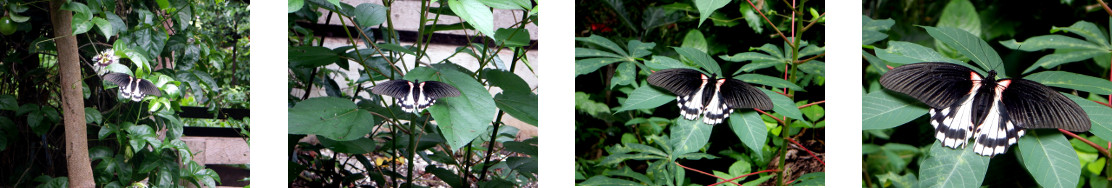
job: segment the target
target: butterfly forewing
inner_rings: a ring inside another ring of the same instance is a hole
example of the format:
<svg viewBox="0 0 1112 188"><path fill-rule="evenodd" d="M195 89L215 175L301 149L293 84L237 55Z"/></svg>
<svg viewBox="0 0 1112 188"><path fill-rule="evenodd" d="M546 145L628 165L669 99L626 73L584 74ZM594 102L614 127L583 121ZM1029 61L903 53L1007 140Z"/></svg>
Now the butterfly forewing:
<svg viewBox="0 0 1112 188"><path fill-rule="evenodd" d="M917 63L897 67L883 75L880 80L881 85L888 89L909 95L917 99L934 108L944 108L954 103L963 96L971 92L972 86L972 82L970 73L977 74L972 69L959 65L948 63Z"/></svg>
<svg viewBox="0 0 1112 188"><path fill-rule="evenodd" d="M1002 98L1006 110L1015 116L1011 117L1017 126L1021 128L1061 128L1069 131L1080 132L1089 130L1091 126L1087 113L1074 102L1060 93L1050 88L1036 82L1022 79L1013 79L1008 87L1002 94Z"/></svg>

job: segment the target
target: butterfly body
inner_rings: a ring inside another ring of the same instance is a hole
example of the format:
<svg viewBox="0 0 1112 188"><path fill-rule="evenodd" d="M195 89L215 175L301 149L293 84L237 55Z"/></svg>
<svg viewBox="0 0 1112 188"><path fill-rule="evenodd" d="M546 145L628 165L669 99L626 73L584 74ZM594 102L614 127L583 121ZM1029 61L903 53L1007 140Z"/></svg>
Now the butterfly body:
<svg viewBox="0 0 1112 188"><path fill-rule="evenodd" d="M677 102L682 116L686 119L693 120L702 115L704 123L712 125L721 123L736 108L754 108L767 110L772 108L771 99L758 89L742 81L730 78L717 78L716 74L707 75L695 70L687 69L666 69L657 71L649 76L648 82L653 85L667 89L677 95Z"/></svg>
<svg viewBox="0 0 1112 188"><path fill-rule="evenodd" d="M956 64L944 63L917 63L898 67L883 75L880 82L887 89L907 94L930 106L930 123L935 129L934 137L940 141L943 146L954 148L964 148L968 138L975 138L974 152L986 156L992 156L1004 153L1010 145L1017 143L1019 137L1024 135L1025 129L1038 128L1060 128L1072 131L1087 131L1090 126L1087 114L1075 103L1056 91L1036 82L1022 79L995 79L996 71L989 71L987 76L982 76L971 69Z"/></svg>
<svg viewBox="0 0 1112 188"><path fill-rule="evenodd" d="M433 81L423 81L391 80L380 84L372 88L371 92L375 94L391 96L400 100L398 104L403 111L411 113L418 113L424 109L429 107L435 103L437 98L450 97L455 97L460 95L459 90L452 86L441 82Z"/></svg>
<svg viewBox="0 0 1112 188"><path fill-rule="evenodd" d="M133 101L141 101L145 96L150 95L161 96L159 89L150 81L133 77L123 73L109 73L104 75L103 79L119 86L119 94L125 98L130 99Z"/></svg>

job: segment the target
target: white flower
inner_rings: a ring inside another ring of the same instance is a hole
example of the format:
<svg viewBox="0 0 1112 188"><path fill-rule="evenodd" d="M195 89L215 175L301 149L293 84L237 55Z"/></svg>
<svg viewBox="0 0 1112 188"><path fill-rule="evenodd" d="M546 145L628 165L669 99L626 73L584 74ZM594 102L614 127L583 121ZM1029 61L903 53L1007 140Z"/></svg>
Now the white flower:
<svg viewBox="0 0 1112 188"><path fill-rule="evenodd" d="M102 52L96 55L91 59L94 63L93 66L98 75L103 75L108 72L107 68L110 64L119 63L119 57L115 55L114 50L110 49Z"/></svg>

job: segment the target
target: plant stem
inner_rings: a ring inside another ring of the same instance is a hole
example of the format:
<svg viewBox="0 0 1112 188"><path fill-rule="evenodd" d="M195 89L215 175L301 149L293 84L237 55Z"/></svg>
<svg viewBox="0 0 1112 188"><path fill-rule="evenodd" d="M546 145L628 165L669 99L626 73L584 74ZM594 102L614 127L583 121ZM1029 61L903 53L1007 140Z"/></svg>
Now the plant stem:
<svg viewBox="0 0 1112 188"><path fill-rule="evenodd" d="M407 146L407 150L408 155L407 156L408 160L407 173L407 182L408 187L412 188L414 186L413 181L413 175L415 155L416 146L416 142L415 137L417 136L416 127L416 116L410 123L409 141L409 145Z"/></svg>
<svg viewBox="0 0 1112 188"><path fill-rule="evenodd" d="M494 126L492 132L490 139L488 141L488 150L483 163L483 168L480 173L479 179L476 181L482 181L484 180L488 170L491 165L488 164L493 153L495 140L499 130L502 118L504 114L503 110L499 110L498 115L493 125Z"/></svg>

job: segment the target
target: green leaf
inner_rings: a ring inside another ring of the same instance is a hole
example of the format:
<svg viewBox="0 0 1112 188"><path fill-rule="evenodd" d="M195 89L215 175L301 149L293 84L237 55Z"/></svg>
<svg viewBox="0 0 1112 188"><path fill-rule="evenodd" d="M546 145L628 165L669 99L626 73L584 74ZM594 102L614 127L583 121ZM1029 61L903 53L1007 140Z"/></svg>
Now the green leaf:
<svg viewBox="0 0 1112 188"><path fill-rule="evenodd" d="M825 114L825 109L820 105L822 104L815 104L817 105L813 105L800 109L802 113L803 113L805 117L812 121L816 121L816 122L823 118Z"/></svg>
<svg viewBox="0 0 1112 188"><path fill-rule="evenodd" d="M701 23L703 23L712 13L718 9L723 7L729 3L730 3L730 0L695 0L694 3L700 14L700 17L698 26L701 27Z"/></svg>
<svg viewBox="0 0 1112 188"><path fill-rule="evenodd" d="M1033 51L1038 51L1046 49L1093 49L1098 50L1103 49L1098 45L1090 42L1075 38L1062 35L1043 35L1026 39L1024 42L1018 42L1014 39L1000 42L1003 46L1013 49L1021 50L1030 52Z"/></svg>
<svg viewBox="0 0 1112 188"><path fill-rule="evenodd" d="M763 28L764 21L754 8L747 3L740 3L738 11L742 14L742 17L750 28L756 33L763 33L764 26Z"/></svg>
<svg viewBox="0 0 1112 188"><path fill-rule="evenodd" d="M1108 38L1104 34L1098 26L1092 23L1084 21L1079 21L1068 27L1064 28L1058 27L1052 27L1051 32L1065 31L1071 33L1084 37L1088 41L1102 46L1107 49L1109 46Z"/></svg>
<svg viewBox="0 0 1112 188"><path fill-rule="evenodd" d="M576 185L579 186L642 186L642 184L627 180L624 179L612 178L601 175L596 175Z"/></svg>
<svg viewBox="0 0 1112 188"><path fill-rule="evenodd" d="M961 29L973 34L979 36L981 32L981 20L973 4L968 0L952 0L947 3L942 12L936 27L949 27Z"/></svg>
<svg viewBox="0 0 1112 188"><path fill-rule="evenodd" d="M485 5L498 9L517 10L527 9L532 7L530 7L532 3L527 0L478 0Z"/></svg>
<svg viewBox="0 0 1112 188"><path fill-rule="evenodd" d="M917 183L917 179L914 174L909 173L902 176L897 175L895 172L889 172L886 174L878 177L882 183L890 183L893 187L898 188L914 188Z"/></svg>
<svg viewBox="0 0 1112 188"><path fill-rule="evenodd" d="M825 173L823 172L811 172L813 173L808 173L801 176L797 179L796 178L796 183L792 186L824 186L825 184Z"/></svg>
<svg viewBox="0 0 1112 188"><path fill-rule="evenodd" d="M495 40L501 42L504 47L517 47L528 46L530 43L530 35L525 29L519 28L499 28L496 32L494 36Z"/></svg>
<svg viewBox="0 0 1112 188"><path fill-rule="evenodd" d="M624 57L630 55L615 43L608 39L598 35L593 35L588 37L576 37L575 40L578 41L585 42L597 45L605 48L613 52L615 52Z"/></svg>
<svg viewBox="0 0 1112 188"><path fill-rule="evenodd" d="M890 29L892 25L896 22L890 18L881 20L875 20L868 17L869 16L862 15L862 44L864 45L871 44L884 39L888 38L888 35L881 31L886 31Z"/></svg>
<svg viewBox="0 0 1112 188"><path fill-rule="evenodd" d="M940 27L938 28L926 26L921 26L933 37L937 40L956 50L978 64L981 68L990 69L1000 67L997 71L1000 75L1007 75L1003 68L1002 61L999 55L984 41L978 37L964 30L947 27Z"/></svg>
<svg viewBox="0 0 1112 188"><path fill-rule="evenodd" d="M699 30L695 29L690 29L684 37L681 47L685 47L692 48L699 50L705 53L708 52L707 43L706 39L703 34Z"/></svg>
<svg viewBox="0 0 1112 188"><path fill-rule="evenodd" d="M708 143L713 125L708 125L704 123L699 119L693 120L688 120L678 116L674 125L672 125L669 144L674 148L670 156L677 156L698 151L705 145Z"/></svg>
<svg viewBox="0 0 1112 188"><path fill-rule="evenodd" d="M115 35L117 31L115 29L109 21L103 18L97 17L93 17L92 21L99 30L101 34L107 38Z"/></svg>
<svg viewBox="0 0 1112 188"><path fill-rule="evenodd" d="M700 51L697 49L685 47L673 47L677 53L696 64L699 67L706 69L709 73L717 75L723 75L721 69L716 61L710 56L705 53L707 52Z"/></svg>
<svg viewBox="0 0 1112 188"><path fill-rule="evenodd" d="M645 65L654 70L660 70L667 69L680 68L697 69L697 67L690 66L672 58L664 56L657 56L653 55L651 60L644 61Z"/></svg>
<svg viewBox="0 0 1112 188"><path fill-rule="evenodd" d="M742 74L744 75L739 75L733 78L743 81L747 83L761 84L762 85L771 86L777 88L787 88L792 90L801 91L805 91L802 87L783 79L765 75L759 74Z"/></svg>
<svg viewBox="0 0 1112 188"><path fill-rule="evenodd" d="M627 43L628 52L631 57L627 57L628 61L633 61L637 58L640 58L649 55L653 53L651 50L657 45L651 42L647 43L642 42L639 40L629 40Z"/></svg>
<svg viewBox="0 0 1112 188"><path fill-rule="evenodd" d="M922 116L928 112L928 108L924 105L906 97L898 97L886 91L875 91L864 96L862 100L862 130L887 129L901 125Z"/></svg>
<svg viewBox="0 0 1112 188"><path fill-rule="evenodd" d="M765 94L769 96L772 101L774 105L773 110L781 115L783 115L795 119L803 119L802 114L793 101L789 98L783 95L765 89L761 89Z"/></svg>
<svg viewBox="0 0 1112 188"><path fill-rule="evenodd" d="M1019 138L1018 144L1019 154L1023 164L1027 170L1041 187L1077 187L1081 171L1080 162L1077 155L1063 134L1053 131L1047 130L1046 132L1029 130L1025 136Z"/></svg>
<svg viewBox="0 0 1112 188"><path fill-rule="evenodd" d="M90 30L93 26L92 17L93 19L92 13L88 7L84 4L79 2L69 2L61 6L62 9L67 10L73 11L74 15L73 15L71 24L73 35L82 34Z"/></svg>
<svg viewBox="0 0 1112 188"><path fill-rule="evenodd" d="M660 91L646 84L636 88L632 91L627 99L621 102L622 106L616 109L614 113L631 110L647 109L651 109L659 107L664 104L671 102L675 99L675 95L667 94Z"/></svg>
<svg viewBox="0 0 1112 188"><path fill-rule="evenodd" d="M477 0L447 0L450 9L458 16L481 33L490 37L494 37L494 21L492 12L488 7Z"/></svg>
<svg viewBox="0 0 1112 188"><path fill-rule="evenodd" d="M455 151L468 144L474 139L486 132L496 114L496 105L489 92L482 85L469 75L458 71L456 66L444 66L436 69L425 67L419 67L409 72L406 76L406 80L428 80L444 82L457 88L462 95L458 97L450 97L438 99L439 102L428 109L437 124L448 144Z"/></svg>
<svg viewBox="0 0 1112 188"><path fill-rule="evenodd" d="M1044 56L1031 66L1024 70L1024 74L1031 72L1040 67L1048 69L1064 64L1086 60L1093 58L1097 56L1110 54L1108 50L1103 50L1097 49L1095 50L1087 50L1071 51L1059 50L1052 54Z"/></svg>
<svg viewBox="0 0 1112 188"><path fill-rule="evenodd" d="M352 17L354 17L356 23L361 27L369 27L379 25L386 21L387 15L387 8L382 5L371 3L362 3L357 6L355 13Z"/></svg>
<svg viewBox="0 0 1112 188"><path fill-rule="evenodd" d="M623 59L611 58L590 58L588 59L584 59L576 60L575 65L576 76L586 74L593 72L602 67L608 65L612 63L624 61Z"/></svg>
<svg viewBox="0 0 1112 188"><path fill-rule="evenodd" d="M926 62L947 62L957 64L965 64L964 62L952 59L944 56L931 49L918 44L900 41L890 41L887 49L876 50L876 56L881 59L890 62L902 64L906 64Z"/></svg>
<svg viewBox="0 0 1112 188"><path fill-rule="evenodd" d="M84 109L85 113L85 118L87 123L90 123L99 125L102 121L102 114L96 109L91 107L87 107Z"/></svg>
<svg viewBox="0 0 1112 188"><path fill-rule="evenodd" d="M754 151L757 155L761 155L761 149L764 145L766 141L768 132L767 128L758 112L751 110L745 110L743 111L735 111L731 116L729 123L730 127L742 142L746 146Z"/></svg>
<svg viewBox="0 0 1112 188"><path fill-rule="evenodd" d="M527 95L510 95L505 93L501 93L494 96L494 101L497 107L512 116L521 121L535 126L538 125L538 96L531 93Z"/></svg>
<svg viewBox="0 0 1112 188"><path fill-rule="evenodd" d="M973 152L973 147L968 147L964 149L953 149L942 146L940 142L933 142L930 152L920 165L919 174L920 178L919 187L980 187L987 171L988 164L991 158L982 156Z"/></svg>
<svg viewBox="0 0 1112 188"><path fill-rule="evenodd" d="M340 141L346 141L358 139L371 132L372 128L377 121L376 118L367 111L359 109L352 101L343 98L329 97L319 97L308 99L298 103L292 108L288 109L288 128L289 134L313 134L335 140Z"/></svg>
<svg viewBox="0 0 1112 188"><path fill-rule="evenodd" d="M1098 137L1105 140L1112 140L1112 108L1103 105L1071 94L1064 93L1062 94L1076 103L1085 111L1089 118L1092 125L1089 132Z"/></svg>
<svg viewBox="0 0 1112 188"><path fill-rule="evenodd" d="M773 62L777 64L781 64L782 60L772 56L757 52L742 52L744 53L739 53L732 55L722 55L718 57L725 61L735 62L739 62L752 61L753 63L764 62ZM755 70L751 68L744 71L750 71ZM748 66L749 64L745 65Z"/></svg>
<svg viewBox="0 0 1112 188"><path fill-rule="evenodd" d="M286 13L292 13L297 11L301 9L304 5L304 0L288 0L288 12Z"/></svg>
<svg viewBox="0 0 1112 188"><path fill-rule="evenodd" d="M616 54L600 50L587 48L581 48L577 47L576 49L575 47L575 58L596 57L605 57L618 58L622 58L624 57L617 54Z"/></svg>
<svg viewBox="0 0 1112 188"><path fill-rule="evenodd" d="M1044 71L1029 75L1023 78L1029 80L1038 82L1047 86L1057 87L1084 91L1102 95L1107 95L1112 94L1112 82L1105 79L1070 72L1060 71Z"/></svg>
<svg viewBox="0 0 1112 188"><path fill-rule="evenodd" d="M634 62L624 62L618 65L614 75L611 79L611 88L622 85L629 85L634 84L637 73Z"/></svg>
<svg viewBox="0 0 1112 188"><path fill-rule="evenodd" d="M0 95L0 110L6 110L13 111L18 110L19 106L16 100L15 96L11 95L3 94L4 95Z"/></svg>
<svg viewBox="0 0 1112 188"><path fill-rule="evenodd" d="M362 154L369 153L375 151L376 147L376 143L374 140L367 138L358 138L354 140L342 141L338 141L330 139L326 137L319 137L320 144L338 153L355 154Z"/></svg>
<svg viewBox="0 0 1112 188"><path fill-rule="evenodd" d="M340 54L328 48L316 46L290 46L288 52L288 65L292 68L313 68L326 65L331 64L340 59Z"/></svg>

